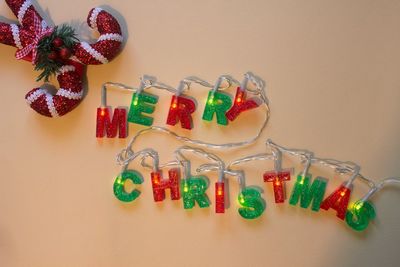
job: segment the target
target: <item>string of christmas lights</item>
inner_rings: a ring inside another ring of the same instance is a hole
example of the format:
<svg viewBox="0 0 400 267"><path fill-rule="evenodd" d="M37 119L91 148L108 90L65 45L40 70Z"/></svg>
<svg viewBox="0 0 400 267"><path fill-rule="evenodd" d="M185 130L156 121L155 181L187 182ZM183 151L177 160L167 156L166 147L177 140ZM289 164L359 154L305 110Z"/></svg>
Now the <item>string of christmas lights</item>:
<svg viewBox="0 0 400 267"><path fill-rule="evenodd" d="M274 170L268 170L263 175L263 181L272 184L274 193L275 203L280 204L285 202L285 183L290 182L293 171L292 168L282 169L282 163L283 153L300 157L304 168L297 176L289 200L289 204L295 206L299 204L304 209L311 207L312 211L335 209L338 218L345 221L353 230L364 231L376 215L375 209L370 199L385 186L400 183L400 178L390 178L384 179L377 184L360 173L360 168L357 164L330 159L323 159L315 157L311 151L296 149L289 149L279 145L269 139L265 142L271 153L263 153L249 156L235 160L226 165L218 156L195 147L183 146L174 151L174 160L160 165L158 153L152 149L145 149L137 152L133 151L132 146L135 141L142 133L138 132L132 140L130 144L117 155L117 162L122 166L122 170L114 182L114 194L120 201L131 202L141 194L135 189L129 193L125 191L124 184L127 179L131 180L133 184L141 184L144 180L140 173L127 168L130 162L136 158L140 158L142 167L151 169L151 179L154 201L160 202L165 200L165 190L170 188L172 200L183 199L183 205L185 209L192 209L196 204L201 208L209 207L211 203L207 194L207 190L209 186L209 180L205 175L192 175L190 161L182 152L189 152L201 156L211 162L202 165L196 169L197 173L218 171L218 178L215 184L215 213L224 213L226 200L229 196L225 192L226 177L236 177L239 183L238 212L244 219L254 219L260 217L266 209L266 203L262 196L262 192L254 186L246 186L245 171L233 169L244 163L257 160L274 160ZM328 179L321 177L317 177L312 180L312 175L309 171L312 164L318 164L332 168L339 174L349 176L348 180L343 183L326 197L325 195ZM365 196L351 204L349 203L354 184L357 179L367 184L370 188ZM163 179L162 168L169 168L168 179ZM147 157L152 159L152 165L146 162ZM161 127L155 129L159 131Z"/></svg>
<svg viewBox="0 0 400 267"><path fill-rule="evenodd" d="M101 104L97 112L96 136L100 138L106 135L110 138L115 137L118 131L121 138L127 138L127 122L150 126L136 133L127 146L117 156L117 161L123 168L114 183L114 194L122 202L131 202L141 194L136 188L129 192L125 191L125 183L128 179L134 184L143 184L143 176L137 171L128 169L129 163L138 158L142 167L151 170L151 182L154 201L161 202L166 198L165 192L169 188L172 200L183 200L183 209L191 209L197 205L201 208L208 208L212 204L207 194L209 179L201 173L216 171L219 175L215 185L215 213L224 213L226 208L225 204L229 196L225 193L227 177L235 177L239 183L238 212L244 219L254 219L259 217L265 212L266 202L262 196L262 192L257 186L247 186L244 170L235 168L247 162L263 160L273 161L275 169L264 172L262 180L272 186L275 203L279 205L286 202L286 184L292 181L294 168L282 168L283 154L300 157L304 169L296 177L293 188L288 201L290 205L308 208L316 212L320 210L334 210L338 218L345 221L355 231L364 231L376 214L375 209L369 199L386 185L400 183L400 178L387 178L377 184L360 173L360 166L353 163L315 157L313 152L300 149L288 149L269 140L265 141L270 152L253 155L235 160L228 164L216 155L199 148L187 146L180 147L174 151L174 160L160 165L158 152L150 148L135 152L133 146L140 136L150 132L166 133L178 140L193 146L200 146L210 149L227 149L249 145L259 138L267 124L270 114L267 98L264 91L264 84L261 79L248 72L236 92L234 103L223 91L238 83L232 76L221 75L214 85L197 77L191 76L181 80L177 88L158 82L154 76L143 76L138 88L110 82L103 84ZM258 107L262 104L266 107L265 120L258 133L251 139L240 142L217 144L192 139L177 134L171 130L158 126L152 126L153 118L146 115L153 114L158 98L143 91L152 88L165 90L173 94L167 121L168 125L175 125L180 122L183 129L192 129L191 115L195 109L194 102L189 102L183 93L189 90L191 83L197 83L210 89L203 115L203 120L212 120L215 115L218 124L226 125L229 120L233 121L241 112ZM327 196L325 195L328 179L318 176L313 179L309 169L316 164L332 168L337 174L349 176L347 180ZM111 109L107 105L107 88L111 87L133 92L129 113L126 109L116 108L111 120ZM350 204L350 197L357 179L367 184L370 189L362 198ZM196 169L196 174L192 174L190 161L184 154L189 153L200 156L209 161ZM164 178L162 169L168 168L168 178ZM247 99L246 93L251 93L255 97ZM149 158L153 159L151 163L145 162ZM250 90L249 83L256 88Z"/></svg>
<svg viewBox="0 0 400 267"><path fill-rule="evenodd" d="M181 128L189 130L193 128L192 114L196 109L195 102L183 93L190 89L192 82L211 89L208 95L202 118L203 120L210 121L215 117L218 124L223 125L227 125L229 121L234 121L242 112L262 106L265 106L265 118L258 132L252 139L242 142L223 144L208 144L197 140L193 140L193 144L206 146L210 148L225 148L236 147L250 144L259 138L266 126L270 116L270 112L268 102L264 89L264 82L258 77L249 72L244 75L243 81L239 84L237 80L228 75L221 75L214 85L204 80L194 76L187 77L181 80L177 88L165 84L157 81L155 77L146 75L141 78L141 82L138 88L132 87L119 83L107 82L103 84L101 95L101 106L97 109L96 128L96 138L104 138L102 137L112 138L117 137L125 139L128 135L127 122L148 126L153 125L153 118L147 115L154 113L158 98L154 95L144 92L150 88L154 88L167 91L173 94L171 101L167 118L166 124L174 126L180 122ZM110 87L133 92L131 104L128 112L126 108L121 107L115 108L113 113L111 107L107 106L107 88ZM236 90L236 94L233 102L229 95L223 92L235 84L239 85ZM190 142L189 138L181 137L186 142ZM160 128L159 127L151 127L150 129L155 130ZM248 93L252 95L249 99L247 96ZM142 133L148 131L146 128Z"/></svg>

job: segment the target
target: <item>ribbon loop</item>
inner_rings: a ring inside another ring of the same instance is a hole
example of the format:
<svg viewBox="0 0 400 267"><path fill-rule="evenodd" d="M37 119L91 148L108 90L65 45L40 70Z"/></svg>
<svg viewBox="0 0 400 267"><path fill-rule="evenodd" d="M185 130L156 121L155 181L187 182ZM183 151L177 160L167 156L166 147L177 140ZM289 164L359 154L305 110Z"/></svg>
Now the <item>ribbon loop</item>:
<svg viewBox="0 0 400 267"><path fill-rule="evenodd" d="M46 23L42 23L42 22L36 14L34 15L34 19L33 28L34 30L32 34L32 39L31 43L30 43L21 49L17 50L16 55L15 55L17 59L22 59L29 55L31 52L32 54L32 58L31 60L32 64L36 64L37 60L38 46L39 43L42 38L49 35L53 32L54 28L48 27Z"/></svg>

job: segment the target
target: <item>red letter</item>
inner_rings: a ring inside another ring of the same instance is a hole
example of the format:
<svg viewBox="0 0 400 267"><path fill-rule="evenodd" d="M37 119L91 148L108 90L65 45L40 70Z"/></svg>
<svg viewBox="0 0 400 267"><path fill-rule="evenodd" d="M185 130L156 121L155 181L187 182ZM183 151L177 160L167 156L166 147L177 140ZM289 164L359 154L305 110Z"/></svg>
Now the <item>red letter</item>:
<svg viewBox="0 0 400 267"><path fill-rule="evenodd" d="M225 195L224 186L224 182L218 182L216 183L215 184L215 190L216 204L215 209L216 213L224 213L225 209L225 204L224 206L225 200L224 202Z"/></svg>
<svg viewBox="0 0 400 267"><path fill-rule="evenodd" d="M275 171L272 171L264 173L264 182L273 182L273 186L275 201L275 203L283 203L285 198L284 185L284 181L286 181L290 180L290 171L281 171L279 172Z"/></svg>
<svg viewBox="0 0 400 267"><path fill-rule="evenodd" d="M342 185L338 188L329 196L322 202L320 208L326 210L330 209L331 208L337 211L337 217L338 217L343 220L345 218L348 205L350 199L351 189Z"/></svg>
<svg viewBox="0 0 400 267"><path fill-rule="evenodd" d="M162 172L160 171L151 173L151 178L153 191L153 195L154 199L156 202L165 200L165 190L169 188L171 191L171 199L174 200L179 200L180 198L180 192L179 188L180 182L180 174L179 169L172 169L168 171L169 177L169 179L162 179Z"/></svg>
<svg viewBox="0 0 400 267"><path fill-rule="evenodd" d="M101 107L97 109L97 114L96 137L99 138L103 138L106 131L107 138L112 138L116 137L119 128L119 138L127 138L127 114L126 109L122 108L115 108L112 120L110 120L110 109Z"/></svg>
<svg viewBox="0 0 400 267"><path fill-rule="evenodd" d="M195 104L193 100L180 96L175 96L175 94L172 98L169 112L167 120L167 124L174 126L180 119L181 125L181 127L185 129L192 129L192 120L191 115L195 110Z"/></svg>
<svg viewBox="0 0 400 267"><path fill-rule="evenodd" d="M238 86L234 102L232 107L227 111L226 116L230 121L233 121L241 112L255 108L259 106L257 102L252 99L246 100L246 92L239 87Z"/></svg>

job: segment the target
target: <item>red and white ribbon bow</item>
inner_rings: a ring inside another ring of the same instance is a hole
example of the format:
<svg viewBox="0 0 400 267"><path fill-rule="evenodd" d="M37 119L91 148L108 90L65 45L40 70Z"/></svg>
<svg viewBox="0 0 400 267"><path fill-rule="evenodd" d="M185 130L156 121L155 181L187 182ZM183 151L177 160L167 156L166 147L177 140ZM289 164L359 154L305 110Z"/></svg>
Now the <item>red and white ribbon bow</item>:
<svg viewBox="0 0 400 267"><path fill-rule="evenodd" d="M52 33L54 29L50 27L42 26L41 20L35 14L33 22L34 31L32 34L32 42L16 52L16 58L18 59L22 59L29 55L32 51L32 58L31 60L33 64L35 64L37 60L37 50L39 41L44 37L51 34Z"/></svg>

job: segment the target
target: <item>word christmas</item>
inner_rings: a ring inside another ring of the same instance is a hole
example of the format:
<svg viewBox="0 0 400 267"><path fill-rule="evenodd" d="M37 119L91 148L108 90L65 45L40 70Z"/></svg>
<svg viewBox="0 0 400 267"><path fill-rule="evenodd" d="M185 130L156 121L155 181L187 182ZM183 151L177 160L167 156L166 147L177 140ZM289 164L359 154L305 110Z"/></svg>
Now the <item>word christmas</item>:
<svg viewBox="0 0 400 267"><path fill-rule="evenodd" d="M240 192L237 198L239 206L238 212L244 219L254 219L263 214L266 205L259 190L245 185L244 172L233 170L232 166L254 160L273 160L275 164L275 169L264 173L263 178L264 182L272 184L275 202L279 204L285 202L285 183L291 181L291 169L281 169L283 152L299 156L305 161L305 169L297 175L294 186L289 199L289 204L294 206L299 204L301 208L310 208L314 211L335 209L337 218L345 221L353 229L359 231L365 230L369 224L375 217L375 209L368 199L386 184L393 183L400 183L400 178L391 178L383 180L380 184L376 185L370 180L361 175L359 166L350 163L316 158L311 152L300 150L290 150L268 140L267 144L273 153L267 154L259 154L236 160L226 167L223 161L215 155L196 148L184 146L175 151L175 161L164 164L164 166L183 165L183 178L179 168L171 168L168 172L168 178L164 178L158 162L158 153L152 149L147 149L134 153L130 145L119 154L117 160L124 167L114 183L114 194L119 201L130 202L139 197L140 193L136 188L130 192L125 191L125 184L128 179L135 185L143 183L142 175L136 171L127 169L128 164L137 157L141 157L143 167L152 168L151 181L154 201L159 202L164 201L166 197L165 192L169 188L172 201L182 199L184 209L192 209L196 204L202 209L210 206L209 198L206 192L209 186L208 177L201 175L191 175L190 170L190 162L181 154L188 151L202 156L214 162L213 164L204 164L196 170L200 172L211 171L219 171L218 181L214 184L215 213L225 213L225 199L229 196L225 195L225 174L239 177ZM351 174L350 179L338 187L325 198L325 193L327 185L327 178L317 177L313 180L309 170L312 163L319 163L333 168L341 174ZM372 189L361 199L352 204L349 204L354 181L358 178L367 183ZM152 166L145 162L146 157L153 158Z"/></svg>
<svg viewBox="0 0 400 267"><path fill-rule="evenodd" d="M132 99L129 112L124 108L115 108L113 113L106 103L106 85L112 85L127 89L132 89L121 84L109 83L103 84L102 105L97 109L96 130L96 137L101 138L105 136L112 138L116 137L125 138L128 136L128 131L127 122L148 126L153 125L153 118L148 115L153 113L158 100L157 96L144 92L144 89L153 87L170 91L174 94L171 99L168 116L167 115L166 124L174 126L180 122L181 127L189 130L193 128L192 114L196 111L195 101L182 93L189 88L191 82L196 82L208 87L212 87L208 95L202 118L207 121L212 121L215 116L218 124L223 125L227 125L229 121L234 121L242 112L259 107L263 103L267 105L266 99L263 93L262 87L257 79L250 73L246 73L243 81L239 87L237 87L235 97L233 101L229 95L220 91L222 82L225 81L229 84L228 88L234 80L228 76L220 76L217 82L214 86L197 78L187 78L181 81L179 87L176 89L161 83L156 83L150 80L142 80L139 89L133 89L134 93ZM256 91L247 87L249 80L256 84ZM260 97L247 98L247 91L259 96Z"/></svg>

